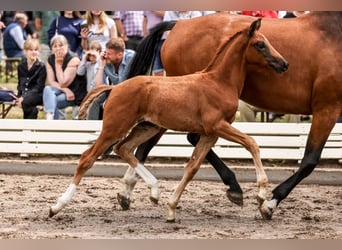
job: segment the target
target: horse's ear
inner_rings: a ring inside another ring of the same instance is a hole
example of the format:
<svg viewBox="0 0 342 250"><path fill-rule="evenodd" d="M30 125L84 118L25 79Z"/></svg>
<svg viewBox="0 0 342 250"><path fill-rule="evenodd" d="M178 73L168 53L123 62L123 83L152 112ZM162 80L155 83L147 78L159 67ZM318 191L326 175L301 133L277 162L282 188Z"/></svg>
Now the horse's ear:
<svg viewBox="0 0 342 250"><path fill-rule="evenodd" d="M255 31L259 30L259 29L261 25L261 18L256 19L258 20L253 21L253 22L250 26L248 33L248 36L249 38L253 36Z"/></svg>

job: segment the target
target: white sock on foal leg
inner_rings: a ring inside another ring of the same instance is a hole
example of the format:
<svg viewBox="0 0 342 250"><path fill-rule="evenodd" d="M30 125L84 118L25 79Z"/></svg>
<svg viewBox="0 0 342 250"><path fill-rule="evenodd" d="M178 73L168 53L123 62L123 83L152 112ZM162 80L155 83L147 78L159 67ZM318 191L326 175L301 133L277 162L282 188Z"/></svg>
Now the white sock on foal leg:
<svg viewBox="0 0 342 250"><path fill-rule="evenodd" d="M158 188L158 183L157 179L153 176L151 172L148 171L143 165L139 163L135 168L135 169L137 173L148 185L151 189L151 196L154 198L158 199L159 195Z"/></svg>
<svg viewBox="0 0 342 250"><path fill-rule="evenodd" d="M138 179L136 175L136 172L134 168L129 166L127 170L124 175L124 176L121 180L122 183L124 183L124 190L122 190L120 194L125 197L129 199L136 184Z"/></svg>
<svg viewBox="0 0 342 250"><path fill-rule="evenodd" d="M55 214L59 212L66 204L70 202L76 190L76 185L73 183L69 185L69 186L65 192L58 200L56 205L52 206L51 207L51 211Z"/></svg>

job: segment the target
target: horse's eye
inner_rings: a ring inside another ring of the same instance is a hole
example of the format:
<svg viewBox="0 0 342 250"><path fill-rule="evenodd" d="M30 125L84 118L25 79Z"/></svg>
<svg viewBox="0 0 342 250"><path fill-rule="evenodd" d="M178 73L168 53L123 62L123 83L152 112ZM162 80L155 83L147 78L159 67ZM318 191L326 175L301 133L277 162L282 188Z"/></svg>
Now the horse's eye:
<svg viewBox="0 0 342 250"><path fill-rule="evenodd" d="M266 47L265 43L263 42L258 42L254 45L258 48L261 49L265 49Z"/></svg>

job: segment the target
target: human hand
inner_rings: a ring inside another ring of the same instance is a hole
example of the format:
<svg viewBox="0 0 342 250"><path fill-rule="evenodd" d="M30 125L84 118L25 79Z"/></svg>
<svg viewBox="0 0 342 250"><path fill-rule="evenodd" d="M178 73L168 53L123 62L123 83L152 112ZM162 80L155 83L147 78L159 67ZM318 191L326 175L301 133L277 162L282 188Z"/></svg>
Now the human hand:
<svg viewBox="0 0 342 250"><path fill-rule="evenodd" d="M74 100L75 98L75 96L73 92L68 88L63 88L63 92L65 93L66 97L67 100L70 101Z"/></svg>
<svg viewBox="0 0 342 250"><path fill-rule="evenodd" d="M2 29L6 28L6 26L1 20L0 22L0 29Z"/></svg>

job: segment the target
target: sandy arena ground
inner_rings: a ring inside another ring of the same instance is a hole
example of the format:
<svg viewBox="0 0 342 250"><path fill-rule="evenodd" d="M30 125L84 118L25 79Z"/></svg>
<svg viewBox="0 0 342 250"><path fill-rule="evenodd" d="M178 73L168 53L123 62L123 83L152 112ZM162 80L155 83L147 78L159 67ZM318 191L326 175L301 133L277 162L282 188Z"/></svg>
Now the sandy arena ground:
<svg viewBox="0 0 342 250"><path fill-rule="evenodd" d="M71 238L94 239L236 239L342 239L342 186L300 185L280 204L271 221L264 221L258 211L255 197L257 190L255 183L241 183L244 193L244 205L243 209L229 202L225 194L226 187L221 182L192 181L183 194L177 210L176 223L165 223L166 203L178 181L160 180L161 199L158 206L151 204L148 197L149 193L145 184L141 181L137 184L134 194L134 200L129 211L122 211L116 199L117 192L123 187L118 178L93 177L84 177L71 203L53 218L47 219L49 208L65 190L71 181L71 177L46 175L39 176L17 175L0 175L0 239L12 238L19 239L56 239ZM271 183L270 190L275 186Z"/></svg>

